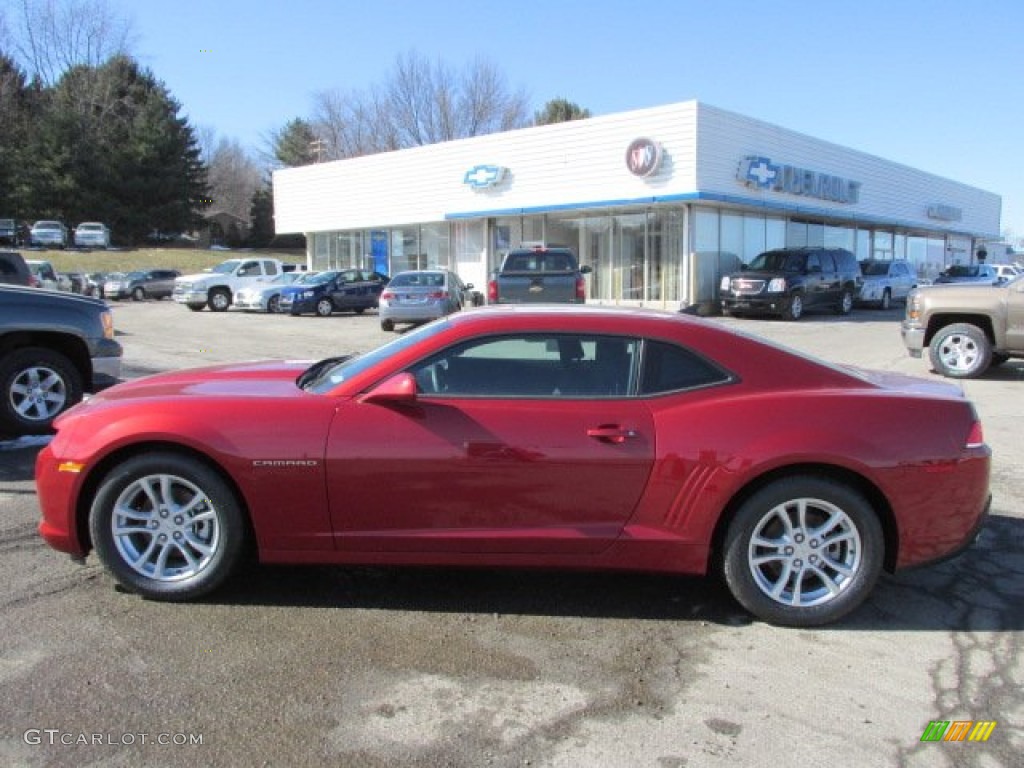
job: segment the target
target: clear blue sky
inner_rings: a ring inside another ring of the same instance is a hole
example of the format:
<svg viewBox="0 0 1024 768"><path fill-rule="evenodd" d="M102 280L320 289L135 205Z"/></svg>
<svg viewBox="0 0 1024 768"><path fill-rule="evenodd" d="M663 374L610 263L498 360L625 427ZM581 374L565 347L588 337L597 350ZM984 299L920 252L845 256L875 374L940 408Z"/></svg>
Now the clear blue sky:
<svg viewBox="0 0 1024 768"><path fill-rule="evenodd" d="M266 148L265 137L292 118L310 116L314 92L332 89L365 89L386 80L397 56L414 50L460 69L481 54L495 63L513 89L525 89L537 110L550 98L566 97L598 115L695 99L994 192L1003 197L1002 228L1024 239L1024 3L1020 0L861 0L857 2L778 0L519 0L503 3L484 0L111 0L135 24L137 57L169 88L194 126L207 126L254 149Z"/></svg>

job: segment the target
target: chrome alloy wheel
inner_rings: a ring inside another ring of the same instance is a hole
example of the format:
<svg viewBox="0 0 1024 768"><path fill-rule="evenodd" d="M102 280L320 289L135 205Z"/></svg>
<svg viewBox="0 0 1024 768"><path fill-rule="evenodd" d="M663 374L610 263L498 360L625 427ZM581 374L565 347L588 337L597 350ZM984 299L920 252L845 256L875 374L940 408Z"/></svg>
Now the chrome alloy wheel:
<svg viewBox="0 0 1024 768"><path fill-rule="evenodd" d="M64 408L68 397L67 386L59 372L44 366L33 366L24 369L15 378L9 389L9 397L14 411L24 419L42 422L51 420Z"/></svg>
<svg viewBox="0 0 1024 768"><path fill-rule="evenodd" d="M766 512L756 525L748 545L747 561L754 583L770 599L785 606L802 607L820 605L832 601L852 582L862 565L863 549L859 532L848 515L839 507L826 501L812 498L797 498L782 503Z"/></svg>
<svg viewBox="0 0 1024 768"><path fill-rule="evenodd" d="M221 542L220 516L205 492L196 485L181 477L168 474L153 474L141 477L129 484L117 498L110 521L113 540L117 551L125 564L140 575L161 582L174 582L193 577L202 571L216 555Z"/></svg>
<svg viewBox="0 0 1024 768"><path fill-rule="evenodd" d="M937 356L941 363L946 369L957 372L969 372L977 367L983 354L978 342L967 333L955 333L947 336L941 340L938 347Z"/></svg>

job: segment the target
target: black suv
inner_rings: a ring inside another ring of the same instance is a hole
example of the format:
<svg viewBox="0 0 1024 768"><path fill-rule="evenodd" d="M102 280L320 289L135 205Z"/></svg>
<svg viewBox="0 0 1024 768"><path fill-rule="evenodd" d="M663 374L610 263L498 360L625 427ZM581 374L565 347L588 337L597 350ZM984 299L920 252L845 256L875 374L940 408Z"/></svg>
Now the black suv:
<svg viewBox="0 0 1024 768"><path fill-rule="evenodd" d="M122 349L115 337L111 311L104 301L85 297L16 286L0 286L0 434L44 434L50 431L53 420L62 412L82 399L84 391L93 391L117 380L121 375Z"/></svg>
<svg viewBox="0 0 1024 768"><path fill-rule="evenodd" d="M18 246L18 225L14 219L4 218L0 218L0 244L4 244L14 246Z"/></svg>
<svg viewBox="0 0 1024 768"><path fill-rule="evenodd" d="M772 250L760 254L740 272L733 273L722 278L720 288L721 309L724 315L755 314L777 314L788 320L798 320L806 309L831 308L839 315L851 312L861 279L859 266L852 252L840 248L796 247Z"/></svg>
<svg viewBox="0 0 1024 768"><path fill-rule="evenodd" d="M20 253L11 251L0 251L0 284L10 284L26 286L34 285L30 270Z"/></svg>

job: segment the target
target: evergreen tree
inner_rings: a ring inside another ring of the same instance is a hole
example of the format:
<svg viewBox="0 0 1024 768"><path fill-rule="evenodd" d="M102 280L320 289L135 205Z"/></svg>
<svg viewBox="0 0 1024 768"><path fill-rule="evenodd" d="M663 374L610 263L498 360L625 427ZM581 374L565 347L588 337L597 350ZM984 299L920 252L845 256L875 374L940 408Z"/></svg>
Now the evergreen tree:
<svg viewBox="0 0 1024 768"><path fill-rule="evenodd" d="M563 98L556 98L548 101L540 112L535 113L534 125L544 125L583 119L591 117L591 112L575 103Z"/></svg>
<svg viewBox="0 0 1024 768"><path fill-rule="evenodd" d="M273 136L272 142L274 156L278 163L286 167L294 167L312 164L321 159L326 150L323 146L318 149L318 138L310 123L300 118L295 118L287 123L282 129Z"/></svg>

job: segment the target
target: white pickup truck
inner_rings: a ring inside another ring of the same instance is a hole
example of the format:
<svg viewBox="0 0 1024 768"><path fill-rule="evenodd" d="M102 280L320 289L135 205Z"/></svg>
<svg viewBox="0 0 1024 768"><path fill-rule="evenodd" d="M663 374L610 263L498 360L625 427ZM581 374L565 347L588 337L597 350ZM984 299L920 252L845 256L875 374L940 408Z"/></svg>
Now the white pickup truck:
<svg viewBox="0 0 1024 768"><path fill-rule="evenodd" d="M193 311L200 311L207 306L214 312L224 312L232 305L234 295L239 289L256 283L268 281L285 271L283 263L279 259L267 258L232 258L201 273L182 276L176 279L173 294L174 301L185 305Z"/></svg>

